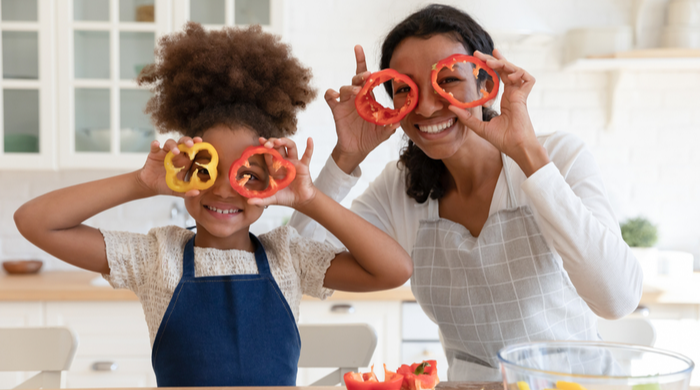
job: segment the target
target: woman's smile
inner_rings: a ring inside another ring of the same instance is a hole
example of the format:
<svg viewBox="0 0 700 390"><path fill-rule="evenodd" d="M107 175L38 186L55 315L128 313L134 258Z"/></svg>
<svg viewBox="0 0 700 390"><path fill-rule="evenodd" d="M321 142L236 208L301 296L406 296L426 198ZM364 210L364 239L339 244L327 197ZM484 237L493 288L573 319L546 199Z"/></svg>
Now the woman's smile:
<svg viewBox="0 0 700 390"><path fill-rule="evenodd" d="M442 132L447 129L453 126L456 122L456 118L449 118L451 119L434 124L416 124L415 126L419 131L423 133L436 134Z"/></svg>

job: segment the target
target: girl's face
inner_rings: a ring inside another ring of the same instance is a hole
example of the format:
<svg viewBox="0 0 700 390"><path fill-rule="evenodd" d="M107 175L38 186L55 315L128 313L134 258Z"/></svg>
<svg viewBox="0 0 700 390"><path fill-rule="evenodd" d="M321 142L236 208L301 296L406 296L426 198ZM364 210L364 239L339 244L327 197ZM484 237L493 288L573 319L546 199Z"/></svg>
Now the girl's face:
<svg viewBox="0 0 700 390"><path fill-rule="evenodd" d="M450 103L435 92L430 79L433 64L453 54L468 54L464 46L449 35L439 34L426 39L415 37L406 38L396 47L390 62L390 68L408 76L415 82L419 89L419 98L416 108L401 121L401 126L408 137L432 159L445 159L454 155L466 139L469 130L457 120L457 116L448 109ZM472 101L478 98L476 81L468 64L461 64L452 71L444 68L438 75L437 80L441 87L452 94L460 101ZM398 107L404 104L407 94L406 86L393 81L394 106ZM468 109L477 118L482 119L481 106Z"/></svg>
<svg viewBox="0 0 700 390"><path fill-rule="evenodd" d="M258 135L246 127L239 127L232 129L222 125L217 125L205 131L202 136L203 141L210 143L216 150L219 157L219 162L217 167L218 175L213 187L201 191L198 196L185 198L185 205L189 214L197 221L197 246L212 247L220 249L243 249L249 241L248 234L249 226L260 217L264 209L260 206L249 205L246 198L237 193L230 185L229 176L229 169L235 160L239 158L248 146L259 146ZM251 169L261 169L265 166L261 155L250 157ZM261 161L254 161L257 157Z"/></svg>

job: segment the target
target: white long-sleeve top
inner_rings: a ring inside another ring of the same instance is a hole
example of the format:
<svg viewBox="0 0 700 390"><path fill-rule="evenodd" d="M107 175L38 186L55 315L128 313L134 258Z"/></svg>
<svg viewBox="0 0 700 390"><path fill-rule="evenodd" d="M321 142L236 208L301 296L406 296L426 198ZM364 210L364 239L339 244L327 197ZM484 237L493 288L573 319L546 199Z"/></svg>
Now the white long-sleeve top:
<svg viewBox="0 0 700 390"><path fill-rule="evenodd" d="M508 159L504 169L508 169L518 205L529 205L550 248L562 259L563 265L577 291L595 314L606 319L619 318L632 312L641 298L643 276L638 262L621 236L620 228L609 202L597 164L582 140L571 134L558 132L537 138L547 151L551 162L527 178L513 160ZM352 201L351 210L396 239L408 253L412 253L420 220L429 219L429 202L439 202L431 199L421 204L407 196L403 169L394 161L389 163L363 194ZM356 183L361 174L359 167L349 175L344 173L330 157L314 183L319 190L338 201L342 200ZM296 211L289 222L300 234L318 241L328 241L339 247L343 245L319 224ZM490 206L489 215L507 207L508 191L505 176L501 171Z"/></svg>

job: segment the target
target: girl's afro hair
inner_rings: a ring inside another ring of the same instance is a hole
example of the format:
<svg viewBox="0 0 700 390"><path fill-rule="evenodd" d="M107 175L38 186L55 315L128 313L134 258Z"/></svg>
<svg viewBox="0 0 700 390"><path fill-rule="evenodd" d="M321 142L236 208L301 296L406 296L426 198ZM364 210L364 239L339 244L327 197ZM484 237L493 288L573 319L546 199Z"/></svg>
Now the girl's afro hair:
<svg viewBox="0 0 700 390"><path fill-rule="evenodd" d="M221 30L207 31L198 23L188 22L183 31L162 37L156 50L156 62L145 67L137 78L138 85L148 85L153 93L145 108L160 133L175 131L193 137L218 124L247 126L263 137L280 137L295 134L297 124L296 113L314 99L316 92L310 85L311 70L302 66L300 62L292 56L290 47L280 42L279 37L262 31L259 25L242 28L227 27Z"/></svg>

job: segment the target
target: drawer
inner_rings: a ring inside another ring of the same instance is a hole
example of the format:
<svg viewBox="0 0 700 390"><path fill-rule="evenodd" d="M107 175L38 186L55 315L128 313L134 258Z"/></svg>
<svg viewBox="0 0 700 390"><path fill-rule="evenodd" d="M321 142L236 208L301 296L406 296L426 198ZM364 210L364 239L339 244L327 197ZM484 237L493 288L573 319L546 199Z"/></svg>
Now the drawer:
<svg viewBox="0 0 700 390"><path fill-rule="evenodd" d="M428 317L417 302L402 302L401 313L402 318L401 322L402 328L402 340L412 340L435 341L439 341L439 336L438 325L428 318Z"/></svg>
<svg viewBox="0 0 700 390"><path fill-rule="evenodd" d="M69 371L65 373L65 378L66 388L103 388L107 387L114 388L151 387L156 387L156 380L151 364L150 355L139 357L126 357L96 356L88 358L75 358ZM100 366L95 367L95 363L100 363ZM109 368L110 364L112 369Z"/></svg>

